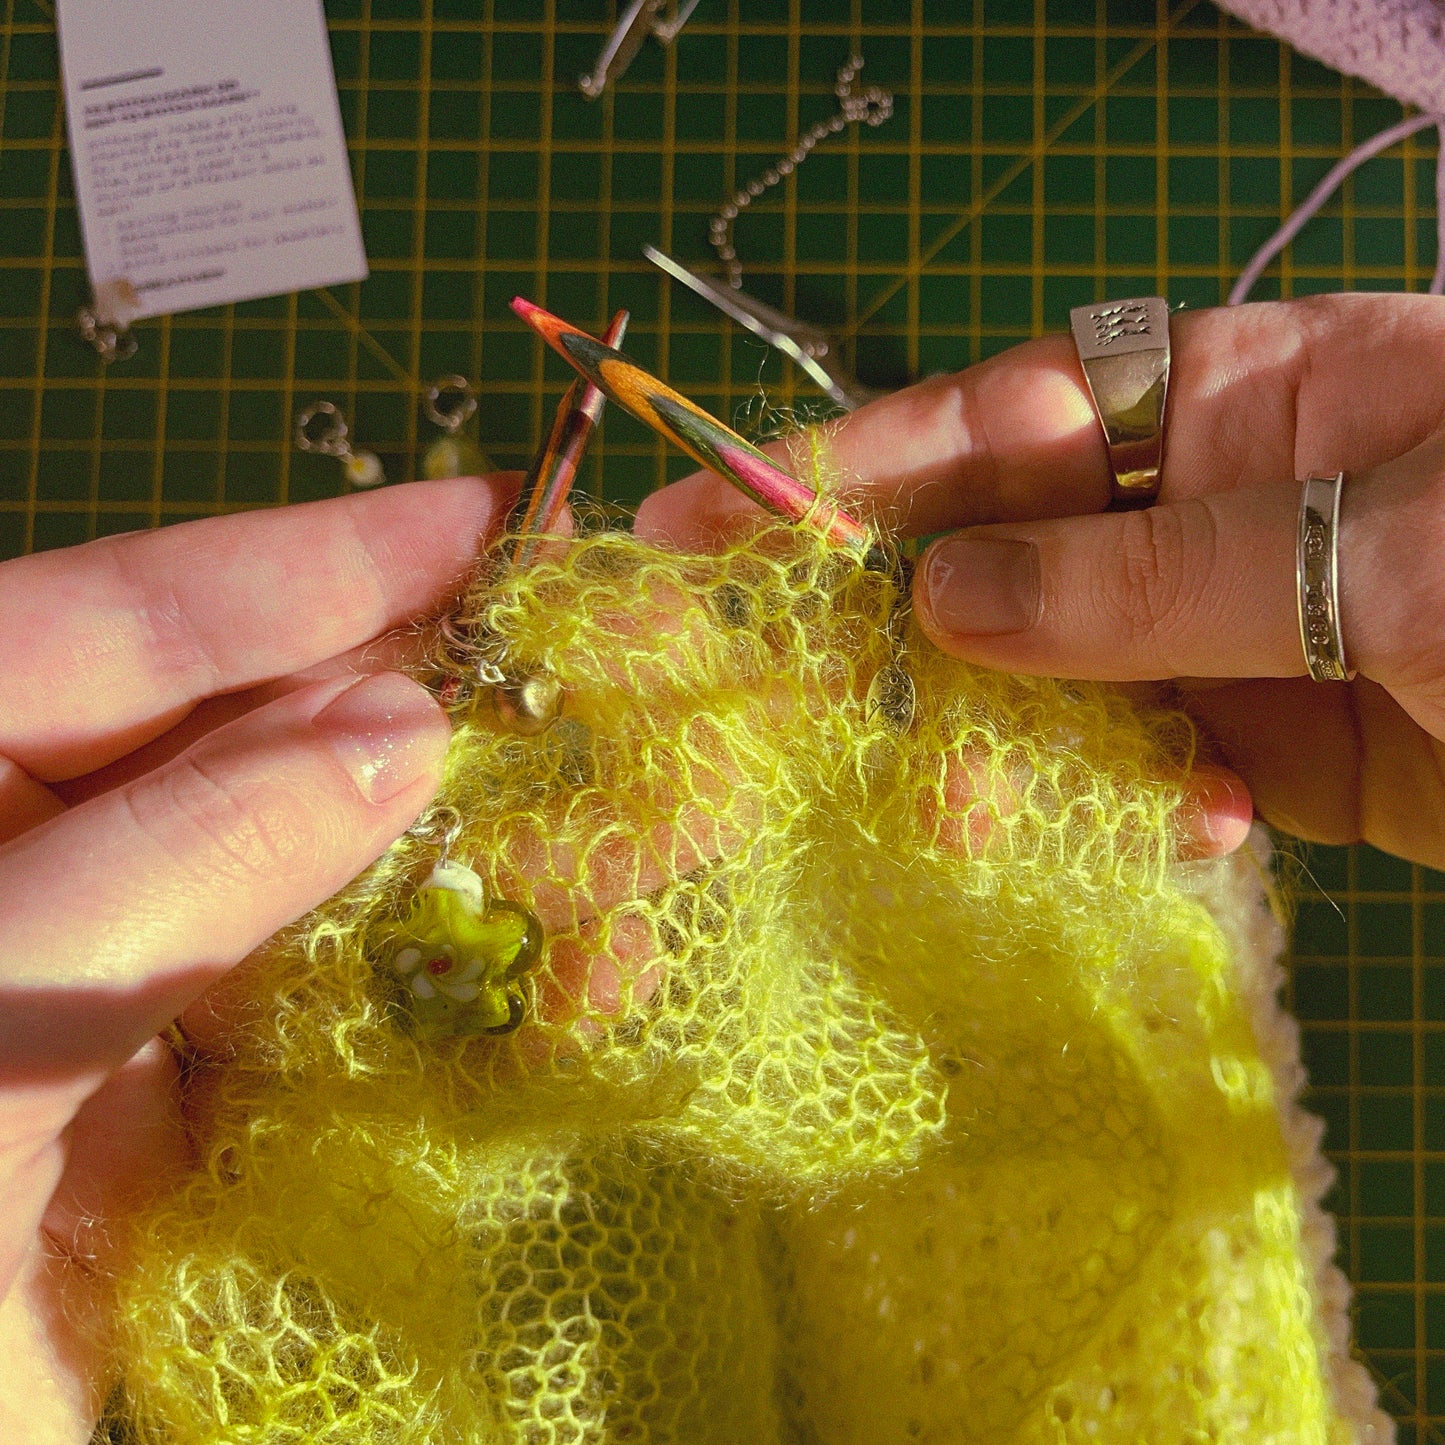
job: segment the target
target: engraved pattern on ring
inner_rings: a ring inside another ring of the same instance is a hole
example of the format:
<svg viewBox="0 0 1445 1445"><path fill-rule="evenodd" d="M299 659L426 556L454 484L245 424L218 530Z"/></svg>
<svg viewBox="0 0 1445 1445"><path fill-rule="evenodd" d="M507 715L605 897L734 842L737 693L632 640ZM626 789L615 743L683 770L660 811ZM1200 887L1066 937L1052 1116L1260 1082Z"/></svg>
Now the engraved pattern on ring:
<svg viewBox="0 0 1445 1445"><path fill-rule="evenodd" d="M1148 304L1143 301L1129 301L1099 308L1092 312L1096 345L1102 348L1108 347L1127 337L1146 336L1152 335Z"/></svg>
<svg viewBox="0 0 1445 1445"><path fill-rule="evenodd" d="M1353 675L1346 662L1339 615L1337 549L1339 509L1344 473L1331 476L1311 475L1302 485L1297 554L1299 622L1302 646L1309 675L1316 681L1348 681Z"/></svg>

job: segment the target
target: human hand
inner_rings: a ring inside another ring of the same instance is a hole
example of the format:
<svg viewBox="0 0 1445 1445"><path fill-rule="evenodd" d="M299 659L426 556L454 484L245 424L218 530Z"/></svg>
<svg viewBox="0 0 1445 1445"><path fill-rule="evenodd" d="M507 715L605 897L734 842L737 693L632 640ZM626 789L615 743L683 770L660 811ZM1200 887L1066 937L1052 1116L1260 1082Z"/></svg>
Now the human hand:
<svg viewBox="0 0 1445 1445"><path fill-rule="evenodd" d="M1045 336L953 376L934 378L859 410L836 428L834 454L887 524L907 536L965 529L929 548L917 571L914 597L922 626L944 651L1005 671L1129 682L1169 680L1272 824L1307 839L1336 844L1361 841L1437 867L1445 865L1445 578L1438 561L1445 530L1445 302L1424 296L1347 295L1179 314L1172 319L1172 368L1160 503L1139 512L1105 512L1110 484L1102 435L1070 338ZM1301 476L1347 470L1340 539L1341 622L1349 659L1361 675L1351 684L1314 684L1305 673L1295 609L1295 547ZM644 535L695 548L745 522L751 505L715 478L700 473L647 498L637 523ZM1221 852L1239 840L1249 800L1215 769L1201 788L1202 833Z"/></svg>
<svg viewBox="0 0 1445 1445"><path fill-rule="evenodd" d="M218 518L0 564L0 1305L0 1440L88 1441L99 1403L85 1296L96 1231L137 1202L148 1186L188 1159L180 1075L156 1033L261 941L351 880L414 820L435 788L450 728L423 689L395 673L362 674L382 664L368 640L441 603L473 562L480 540L498 525L511 495L506 478L406 486L303 507Z"/></svg>

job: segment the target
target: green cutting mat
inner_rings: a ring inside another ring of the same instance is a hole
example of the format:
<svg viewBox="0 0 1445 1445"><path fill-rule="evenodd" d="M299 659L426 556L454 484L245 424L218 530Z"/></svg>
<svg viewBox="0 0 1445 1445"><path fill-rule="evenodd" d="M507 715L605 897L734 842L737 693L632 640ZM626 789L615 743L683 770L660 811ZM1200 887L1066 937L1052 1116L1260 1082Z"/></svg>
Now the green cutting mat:
<svg viewBox="0 0 1445 1445"><path fill-rule="evenodd" d="M613 12L607 0L330 0L327 10L373 276L365 284L143 324L136 358L104 372L72 324L86 291L56 88L56 51L49 0L0 0L0 556L220 511L331 495L341 488L337 465L291 448L293 414L316 397L337 401L395 480L409 477L432 430L419 413L425 384L455 370L481 383L480 439L498 464L523 465L567 378L506 310L518 290L593 328L620 304L634 314L628 349L704 403L737 418L816 399L780 361L663 280L638 254L649 240L689 261L707 260L707 219L729 190L766 168L801 129L832 112L834 74L856 44L867 61L862 79L894 90L897 112L883 128L836 137L737 226L750 290L840 332L862 378L883 386L970 362L1065 321L1069 306L1104 296L1161 292L1177 303L1216 304L1255 247L1343 150L1401 116L1399 106L1250 34L1195 0L706 0L672 49L649 42L622 84L601 103L584 102L573 81L592 62ZM1358 1338L1409 1445L1445 1440L1445 878L1363 850L1315 850L1309 863L1320 890L1301 904L1291 993L1340 1182L1335 1194L1345 1264L1358 1289ZM1346 288L1423 289L1433 264L1433 147L1418 139L1366 168L1300 240L1261 296ZM619 510L687 465L614 410L588 463L587 487Z"/></svg>

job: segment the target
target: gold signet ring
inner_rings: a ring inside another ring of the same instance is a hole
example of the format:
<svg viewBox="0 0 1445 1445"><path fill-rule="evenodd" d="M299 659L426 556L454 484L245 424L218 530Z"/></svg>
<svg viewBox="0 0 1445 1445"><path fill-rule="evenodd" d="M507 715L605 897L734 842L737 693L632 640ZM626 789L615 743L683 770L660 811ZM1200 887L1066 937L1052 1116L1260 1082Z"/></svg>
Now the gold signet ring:
<svg viewBox="0 0 1445 1445"><path fill-rule="evenodd" d="M1105 435L1112 477L1112 507L1124 508L1148 505L1158 496L1170 359L1168 305L1162 297L1147 297L1075 307L1070 314L1072 332L1087 383Z"/></svg>

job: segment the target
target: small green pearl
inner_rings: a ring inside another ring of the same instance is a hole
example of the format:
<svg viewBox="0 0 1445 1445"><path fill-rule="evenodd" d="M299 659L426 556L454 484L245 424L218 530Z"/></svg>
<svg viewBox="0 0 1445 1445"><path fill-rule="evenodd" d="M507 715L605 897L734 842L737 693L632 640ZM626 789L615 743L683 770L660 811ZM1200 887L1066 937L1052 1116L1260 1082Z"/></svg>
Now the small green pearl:
<svg viewBox="0 0 1445 1445"><path fill-rule="evenodd" d="M437 480L460 476L480 476L495 470L491 462L474 442L459 432L438 438L427 447L422 460L422 474L426 479Z"/></svg>

